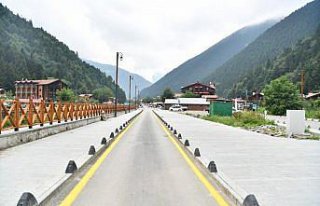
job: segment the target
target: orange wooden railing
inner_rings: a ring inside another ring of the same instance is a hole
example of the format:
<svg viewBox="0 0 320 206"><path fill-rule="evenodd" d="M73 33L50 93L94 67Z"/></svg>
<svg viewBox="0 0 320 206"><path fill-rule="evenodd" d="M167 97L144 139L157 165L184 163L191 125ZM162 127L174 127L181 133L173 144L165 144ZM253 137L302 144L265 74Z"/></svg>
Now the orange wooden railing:
<svg viewBox="0 0 320 206"><path fill-rule="evenodd" d="M27 103L23 104L17 99L10 102L0 99L0 132L7 129L13 129L17 131L22 127L27 127L31 128L35 125L43 126L45 122L46 123L54 124L52 122L71 121L98 116L105 114L110 114L114 112L115 108L114 104L104 104L82 103L73 103L71 102L63 103L59 101L56 103L52 102L54 101L46 102L42 99L39 103L35 103L31 98ZM117 111L125 111L129 110L129 106L125 105L117 104ZM130 108L132 110L136 108L132 105ZM10 107L7 103L11 103Z"/></svg>

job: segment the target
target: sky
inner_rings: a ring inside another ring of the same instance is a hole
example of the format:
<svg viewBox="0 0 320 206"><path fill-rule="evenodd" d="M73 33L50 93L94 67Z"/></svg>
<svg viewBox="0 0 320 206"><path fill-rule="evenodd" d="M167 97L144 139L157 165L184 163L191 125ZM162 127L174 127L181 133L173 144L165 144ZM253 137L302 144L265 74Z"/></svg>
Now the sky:
<svg viewBox="0 0 320 206"><path fill-rule="evenodd" d="M170 71L189 59L195 56L240 28L275 18L284 17L311 1L309 0L189 0L69 0L0 0L5 5L16 14L32 21L35 27L41 27L69 46L69 48L77 52L81 58L114 65L116 59L115 55L117 51L122 52L124 58L120 63L120 67L143 76L150 81L154 82Z"/></svg>

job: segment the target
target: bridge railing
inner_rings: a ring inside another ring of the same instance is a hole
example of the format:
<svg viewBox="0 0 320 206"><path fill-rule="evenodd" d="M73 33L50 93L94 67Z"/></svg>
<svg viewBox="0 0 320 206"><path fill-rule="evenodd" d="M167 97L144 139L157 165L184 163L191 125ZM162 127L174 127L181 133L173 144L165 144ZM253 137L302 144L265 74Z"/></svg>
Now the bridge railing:
<svg viewBox="0 0 320 206"><path fill-rule="evenodd" d="M100 116L103 114L110 114L114 112L115 108L114 104L105 104L83 103L63 102L59 101L55 103L53 101L45 102L43 99L39 102L35 102L31 99L28 100L28 102L22 102L17 99L12 101L6 101L0 99L0 135L3 130L13 129L16 131L23 127L27 127L31 128L36 125L42 126L46 123L53 124L53 122L63 122L71 121L93 117ZM130 107L127 105L117 104L117 111L127 111ZM130 109L135 109L135 107L131 105Z"/></svg>

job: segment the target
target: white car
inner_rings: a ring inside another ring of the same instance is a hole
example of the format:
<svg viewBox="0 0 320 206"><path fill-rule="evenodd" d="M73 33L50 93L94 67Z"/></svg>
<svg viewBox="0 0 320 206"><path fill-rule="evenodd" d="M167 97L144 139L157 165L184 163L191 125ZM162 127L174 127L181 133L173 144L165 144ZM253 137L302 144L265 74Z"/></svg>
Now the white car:
<svg viewBox="0 0 320 206"><path fill-rule="evenodd" d="M179 111L177 112L183 111L183 107L180 105L174 105L170 107L169 110L170 111L176 111L174 112Z"/></svg>

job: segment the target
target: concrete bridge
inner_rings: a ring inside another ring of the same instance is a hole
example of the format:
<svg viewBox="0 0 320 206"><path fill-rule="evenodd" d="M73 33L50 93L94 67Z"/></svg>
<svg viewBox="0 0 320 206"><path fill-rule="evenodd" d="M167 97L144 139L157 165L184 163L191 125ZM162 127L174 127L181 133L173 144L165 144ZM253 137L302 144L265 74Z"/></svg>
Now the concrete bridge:
<svg viewBox="0 0 320 206"><path fill-rule="evenodd" d="M135 111L102 121L52 135L42 139L6 149L0 151L0 205L16 205L23 192L30 192L40 205L258 205L316 205L320 205L318 194L320 187L320 146L319 141L297 140L273 137L223 125L167 111L145 109ZM77 169L71 164L67 167L71 159L76 163Z"/></svg>

